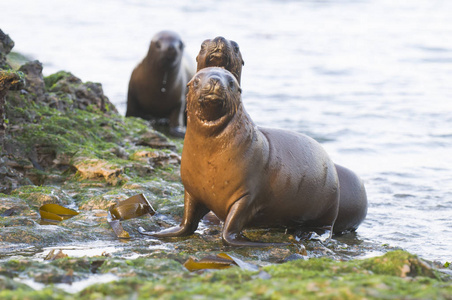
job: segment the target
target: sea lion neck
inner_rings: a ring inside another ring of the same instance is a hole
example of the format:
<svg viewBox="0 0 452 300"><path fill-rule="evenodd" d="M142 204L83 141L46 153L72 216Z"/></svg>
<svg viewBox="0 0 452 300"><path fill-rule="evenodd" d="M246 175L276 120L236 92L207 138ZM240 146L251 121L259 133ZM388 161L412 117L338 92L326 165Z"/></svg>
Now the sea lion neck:
<svg viewBox="0 0 452 300"><path fill-rule="evenodd" d="M156 59L151 56L148 54L143 61L144 67L145 65L146 70L150 71L165 72L165 71L169 72L173 72L179 69L181 64L181 55L177 56L174 61L162 59Z"/></svg>
<svg viewBox="0 0 452 300"><path fill-rule="evenodd" d="M226 114L219 119L212 122L207 122L200 120L196 115L188 114L187 133L190 132L196 133L191 135L189 134L186 136L198 136L206 138L211 138L229 140L234 139L235 136L240 135L247 135L251 133L256 126L247 113L241 104L233 114Z"/></svg>

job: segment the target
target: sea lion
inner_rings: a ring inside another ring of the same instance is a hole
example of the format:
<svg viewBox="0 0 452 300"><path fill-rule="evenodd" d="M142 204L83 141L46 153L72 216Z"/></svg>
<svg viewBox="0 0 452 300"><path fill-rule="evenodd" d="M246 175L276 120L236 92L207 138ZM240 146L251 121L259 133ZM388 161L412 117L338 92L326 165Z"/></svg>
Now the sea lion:
<svg viewBox="0 0 452 300"><path fill-rule="evenodd" d="M224 37L219 36L213 39L207 39L201 44L201 48L197 57L196 56L197 66L197 71L207 67L222 67L231 72L236 78L240 85L241 79L241 74L244 63L238 44L234 41L225 39Z"/></svg>
<svg viewBox="0 0 452 300"><path fill-rule="evenodd" d="M337 170L340 186L340 196L339 213L334 228L334 233L338 234L343 232L356 230L358 226L364 219L367 213L367 197L364 185L359 177L352 171L340 165L335 164ZM196 59L197 63L197 71L207 67L222 67L231 72L236 78L240 84L242 68L244 62L238 45L235 41L228 40L220 36L213 39L208 39L203 42L199 53Z"/></svg>
<svg viewBox="0 0 452 300"><path fill-rule="evenodd" d="M177 33L169 31L163 31L156 34L152 39L147 55L137 67L133 70L129 83L126 116L134 116L149 120L154 120L162 118L169 119L170 134L179 137L183 137L185 133L184 118L185 107L186 85L194 74L194 65L184 53L184 44Z"/></svg>
<svg viewBox="0 0 452 300"><path fill-rule="evenodd" d="M181 170L181 177L185 190L183 219L180 225L155 233L144 233L158 237L188 236L194 233L202 217L212 210L224 224L221 235L224 244L234 246L267 246L280 244L251 241L242 234L242 229L250 227L266 227L301 228L311 231L320 231L330 237L332 229L338 213L339 197L339 185L335 166L321 146L313 139L305 135L284 130L257 127L245 110L241 101L241 89L234 75L222 68L210 67L199 71L188 84L187 107L188 122L182 155Z"/></svg>

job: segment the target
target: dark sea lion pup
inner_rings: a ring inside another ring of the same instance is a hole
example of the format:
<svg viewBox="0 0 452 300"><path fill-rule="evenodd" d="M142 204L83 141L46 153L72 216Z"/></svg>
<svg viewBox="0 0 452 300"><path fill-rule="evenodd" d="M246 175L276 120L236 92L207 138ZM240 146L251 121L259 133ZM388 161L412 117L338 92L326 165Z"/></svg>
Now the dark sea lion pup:
<svg viewBox="0 0 452 300"><path fill-rule="evenodd" d="M236 78L240 85L242 68L244 62L238 44L232 40L228 40L220 36L213 39L208 39L203 42L199 53L196 58L197 64L197 71L207 67L222 67L231 72Z"/></svg>
<svg viewBox="0 0 452 300"><path fill-rule="evenodd" d="M338 212L339 196L339 185L335 166L318 142L307 136L289 131L257 127L246 112L241 101L241 90L235 77L223 68L211 67L200 70L189 83L189 92L187 98L188 121L182 156L181 176L185 191L184 216L180 225L160 232L147 234L159 237L171 237L192 235L197 228L199 222L209 211L213 211L224 224L221 236L225 245L240 246L258 246L281 245L251 241L242 234L242 229L250 227L275 227L305 229L309 231L319 231L330 236Z"/></svg>
<svg viewBox="0 0 452 300"><path fill-rule="evenodd" d="M179 137L183 137L185 133L185 128L183 123L185 108L186 85L194 74L194 66L190 62L189 58L184 54L184 45L180 37L177 33L169 31L163 31L156 34L152 39L149 50L146 56L138 66L133 70L129 84L126 116L134 116L149 120L165 118L169 119L170 134Z"/></svg>

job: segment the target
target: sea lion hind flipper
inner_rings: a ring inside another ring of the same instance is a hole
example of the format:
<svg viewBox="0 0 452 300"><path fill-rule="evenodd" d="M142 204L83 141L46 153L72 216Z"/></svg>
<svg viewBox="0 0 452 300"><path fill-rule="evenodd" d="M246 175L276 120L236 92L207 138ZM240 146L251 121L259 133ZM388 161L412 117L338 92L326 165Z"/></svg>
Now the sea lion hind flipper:
<svg viewBox="0 0 452 300"><path fill-rule="evenodd" d="M241 233L242 229L246 226L247 221L252 217L248 209L247 209L250 196L246 195L234 203L231 207L225 221L221 236L224 244L228 246L249 247L260 247L279 246L283 246L290 245L287 243L273 243L259 242L251 241Z"/></svg>
<svg viewBox="0 0 452 300"><path fill-rule="evenodd" d="M193 234L196 230L201 219L210 211L205 205L200 202L195 200L187 191L185 191L184 206L184 214L183 219L180 225L163 230L159 232L144 233L140 231L140 233L156 237L178 237L187 236Z"/></svg>

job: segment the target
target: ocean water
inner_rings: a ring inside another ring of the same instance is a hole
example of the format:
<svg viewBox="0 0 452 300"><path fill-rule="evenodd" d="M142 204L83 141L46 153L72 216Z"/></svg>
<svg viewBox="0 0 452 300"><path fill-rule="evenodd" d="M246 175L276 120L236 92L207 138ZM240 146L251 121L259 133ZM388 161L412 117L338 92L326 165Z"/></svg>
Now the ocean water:
<svg viewBox="0 0 452 300"><path fill-rule="evenodd" d="M208 1L80 0L71 2L52 0L0 1L0 28L16 42L15 50L42 61L45 75L66 69L85 81L102 82L105 93L124 115L128 82L132 69L146 54L152 36L161 29L175 30L183 37L187 51L194 59L203 40L221 35L238 43L245 61L242 76L243 101L246 109L257 124L263 126L284 128L308 134L321 142L335 162L354 170L365 182L369 200L368 216L358 230L358 239L400 247L426 258L443 262L452 260L452 36L452 1L403 0L397 1L384 0L240 1Z"/></svg>

